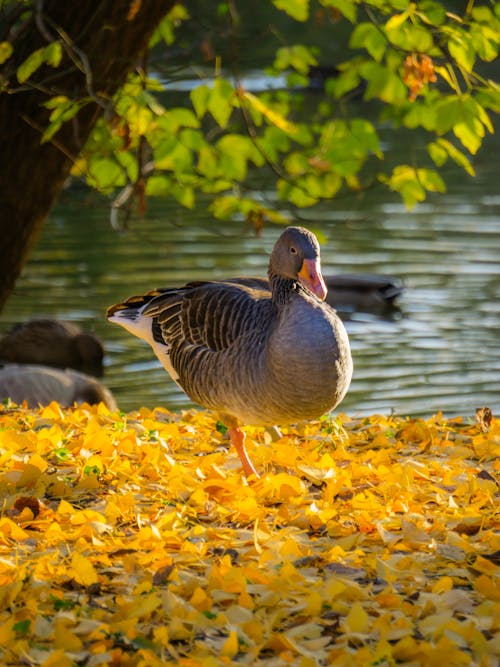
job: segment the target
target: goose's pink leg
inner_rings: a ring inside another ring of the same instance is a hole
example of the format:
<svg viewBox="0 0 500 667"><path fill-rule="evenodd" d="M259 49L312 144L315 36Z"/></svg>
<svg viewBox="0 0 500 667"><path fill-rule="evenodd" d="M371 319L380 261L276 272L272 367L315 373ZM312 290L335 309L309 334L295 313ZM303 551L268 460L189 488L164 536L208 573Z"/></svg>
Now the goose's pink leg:
<svg viewBox="0 0 500 667"><path fill-rule="evenodd" d="M259 479L260 476L254 467L249 457L245 447L245 433L241 430L239 426L229 428L230 441L235 448L241 461L246 478L252 475Z"/></svg>

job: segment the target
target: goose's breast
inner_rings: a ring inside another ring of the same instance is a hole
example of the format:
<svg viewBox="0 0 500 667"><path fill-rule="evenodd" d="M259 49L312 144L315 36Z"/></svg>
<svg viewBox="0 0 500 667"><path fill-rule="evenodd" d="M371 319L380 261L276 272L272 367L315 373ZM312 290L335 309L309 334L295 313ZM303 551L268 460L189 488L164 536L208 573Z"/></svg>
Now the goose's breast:
<svg viewBox="0 0 500 667"><path fill-rule="evenodd" d="M319 305L306 303L290 309L271 338L269 349L268 368L277 392L281 395L284 409L299 413L297 418L315 418L333 408L342 400L349 386L352 374L352 362L347 334L341 321L331 309Z"/></svg>

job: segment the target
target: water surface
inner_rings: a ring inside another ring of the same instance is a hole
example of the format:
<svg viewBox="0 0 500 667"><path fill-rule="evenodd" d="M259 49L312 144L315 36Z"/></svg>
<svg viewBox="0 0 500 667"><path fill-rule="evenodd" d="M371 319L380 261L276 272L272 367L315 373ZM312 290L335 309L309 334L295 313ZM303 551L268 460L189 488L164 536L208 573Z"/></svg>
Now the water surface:
<svg viewBox="0 0 500 667"><path fill-rule="evenodd" d="M353 313L347 324L355 362L354 380L341 409L353 415L394 412L415 415L429 415L435 413L473 415L475 408L486 404L498 413L500 403L500 140L494 136L476 161L477 177L473 180L456 170L448 173L453 177L447 195L432 197L410 212L380 185L362 195L345 194L313 213L305 211L292 223L304 224L321 234L324 273L365 272L392 274L405 280L406 289L399 303L401 309L388 319L365 313ZM107 351L105 380L123 409L160 405L176 410L191 404L168 377L145 344L103 318L106 306L133 294L161 286L181 284L189 280L219 278L238 275L265 275L269 252L281 229L268 224L259 239L240 222L222 223L212 220L203 202L194 212L181 210L170 201L152 201L146 221L135 221L128 232L120 234L110 228L108 203L77 188L67 191L50 217L13 296L2 315L1 330L13 323L35 317L56 317L74 321L103 338Z"/></svg>

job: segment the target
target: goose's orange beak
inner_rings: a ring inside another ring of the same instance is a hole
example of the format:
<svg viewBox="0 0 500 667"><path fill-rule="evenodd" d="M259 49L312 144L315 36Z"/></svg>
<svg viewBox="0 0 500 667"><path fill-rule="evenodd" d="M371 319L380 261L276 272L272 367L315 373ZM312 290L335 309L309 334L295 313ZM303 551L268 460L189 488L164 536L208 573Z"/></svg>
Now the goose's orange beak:
<svg viewBox="0 0 500 667"><path fill-rule="evenodd" d="M304 259L301 269L298 274L298 278L300 283L312 292L321 300L325 300L327 292L327 289L321 273L320 263L319 259Z"/></svg>

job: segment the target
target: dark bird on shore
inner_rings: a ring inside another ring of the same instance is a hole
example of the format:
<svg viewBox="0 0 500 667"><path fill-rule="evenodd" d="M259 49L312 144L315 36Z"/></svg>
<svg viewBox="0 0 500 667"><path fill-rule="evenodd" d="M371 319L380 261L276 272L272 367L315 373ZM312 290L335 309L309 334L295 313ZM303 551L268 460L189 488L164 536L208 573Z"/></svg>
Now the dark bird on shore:
<svg viewBox="0 0 500 667"><path fill-rule="evenodd" d="M8 363L0 366L0 401L10 399L17 404L22 404L25 400L30 408L35 408L48 405L51 401L56 401L63 407L70 407L76 404L87 403L92 405L101 402L105 403L110 410L116 410L117 406L114 398L110 391L95 378L71 369L63 370L41 365Z"/></svg>
<svg viewBox="0 0 500 667"><path fill-rule="evenodd" d="M60 368L71 368L88 372L98 376L102 375L104 350L100 341L92 334L84 332L74 323L50 319L35 319L13 326L0 340L0 362L6 362L30 364L40 364Z"/></svg>

